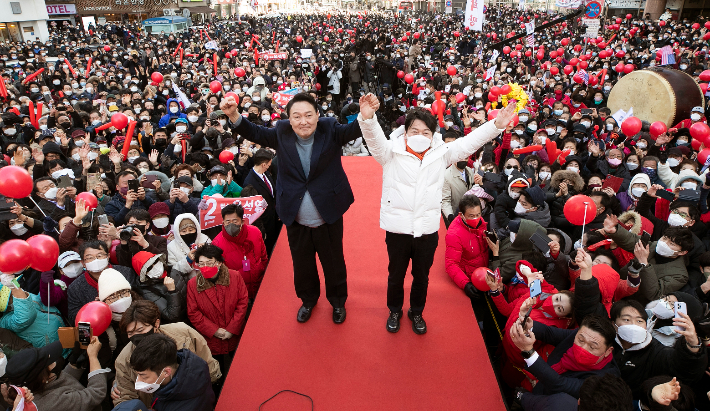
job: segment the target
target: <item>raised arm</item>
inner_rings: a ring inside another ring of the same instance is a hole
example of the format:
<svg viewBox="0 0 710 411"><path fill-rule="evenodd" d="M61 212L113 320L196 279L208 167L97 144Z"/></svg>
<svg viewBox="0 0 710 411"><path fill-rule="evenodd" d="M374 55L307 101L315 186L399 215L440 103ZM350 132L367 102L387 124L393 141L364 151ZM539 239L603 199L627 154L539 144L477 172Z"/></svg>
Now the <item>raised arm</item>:
<svg viewBox="0 0 710 411"><path fill-rule="evenodd" d="M236 100L231 96L221 101L220 108L229 118L230 127L237 133L243 136L254 143L270 148L277 149L277 135L276 128L268 128L256 125L243 118L238 112Z"/></svg>
<svg viewBox="0 0 710 411"><path fill-rule="evenodd" d="M392 154L392 143L386 137L380 125L375 116L375 112L379 107L379 100L373 94L369 93L367 95L360 98L360 113L358 116L358 122L363 137L367 143L370 152L377 162L383 165L388 162Z"/></svg>
<svg viewBox="0 0 710 411"><path fill-rule="evenodd" d="M509 104L505 109L501 110L495 120L488 121L480 127L470 133L463 138L457 139L453 142L448 144L450 148L445 155L445 159L448 166L458 161L465 160L478 149L498 136L504 130L515 114L515 105Z"/></svg>

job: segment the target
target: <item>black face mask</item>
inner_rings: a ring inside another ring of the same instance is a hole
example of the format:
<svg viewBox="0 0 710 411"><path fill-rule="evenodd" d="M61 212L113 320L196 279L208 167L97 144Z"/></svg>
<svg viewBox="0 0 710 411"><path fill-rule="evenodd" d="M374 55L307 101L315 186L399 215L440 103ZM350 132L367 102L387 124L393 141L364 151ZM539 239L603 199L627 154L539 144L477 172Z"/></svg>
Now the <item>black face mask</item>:
<svg viewBox="0 0 710 411"><path fill-rule="evenodd" d="M467 161L460 161L456 163L456 167L462 170L465 169L465 168L467 165L468 164Z"/></svg>
<svg viewBox="0 0 710 411"><path fill-rule="evenodd" d="M155 146L161 148L167 147L167 139L160 138L155 140Z"/></svg>
<svg viewBox="0 0 710 411"><path fill-rule="evenodd" d="M141 334L136 334L129 338L130 341L136 346L146 337L155 333L155 329L153 326L148 332Z"/></svg>
<svg viewBox="0 0 710 411"><path fill-rule="evenodd" d="M248 118L251 121L256 120L258 118L257 114L251 113L249 113Z"/></svg>
<svg viewBox="0 0 710 411"><path fill-rule="evenodd" d="M181 235L182 238L188 246L194 244L194 243L196 240L197 236L197 232L193 233Z"/></svg>
<svg viewBox="0 0 710 411"><path fill-rule="evenodd" d="M60 125L60 127L65 128L63 129L67 130L71 128L71 123L69 122L62 122Z"/></svg>

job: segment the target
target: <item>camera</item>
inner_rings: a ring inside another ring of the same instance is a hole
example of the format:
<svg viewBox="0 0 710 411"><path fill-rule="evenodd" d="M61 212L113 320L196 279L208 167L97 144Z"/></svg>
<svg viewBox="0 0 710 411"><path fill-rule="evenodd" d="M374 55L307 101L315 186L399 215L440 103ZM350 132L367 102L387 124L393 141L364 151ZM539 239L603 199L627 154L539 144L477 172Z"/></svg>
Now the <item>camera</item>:
<svg viewBox="0 0 710 411"><path fill-rule="evenodd" d="M127 225L119 232L119 236L120 240L125 241L130 241L130 240L134 235L134 229L138 229L140 232L140 228L136 225L132 224L133 225Z"/></svg>

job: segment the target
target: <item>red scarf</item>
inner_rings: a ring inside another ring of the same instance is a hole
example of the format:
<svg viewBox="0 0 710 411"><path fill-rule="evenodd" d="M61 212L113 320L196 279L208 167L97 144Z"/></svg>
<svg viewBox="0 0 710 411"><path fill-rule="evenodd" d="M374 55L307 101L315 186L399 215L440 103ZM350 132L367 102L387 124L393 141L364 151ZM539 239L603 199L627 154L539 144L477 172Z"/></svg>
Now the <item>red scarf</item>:
<svg viewBox="0 0 710 411"><path fill-rule="evenodd" d="M571 348L567 350L559 362L550 367L560 375L568 371L585 371L600 370L606 366L613 358L611 354L599 361L599 357L592 354L583 348L575 344L573 344Z"/></svg>
<svg viewBox="0 0 710 411"><path fill-rule="evenodd" d="M85 270L84 273L85 278L88 284L94 288L98 291L98 282L91 276L89 272Z"/></svg>

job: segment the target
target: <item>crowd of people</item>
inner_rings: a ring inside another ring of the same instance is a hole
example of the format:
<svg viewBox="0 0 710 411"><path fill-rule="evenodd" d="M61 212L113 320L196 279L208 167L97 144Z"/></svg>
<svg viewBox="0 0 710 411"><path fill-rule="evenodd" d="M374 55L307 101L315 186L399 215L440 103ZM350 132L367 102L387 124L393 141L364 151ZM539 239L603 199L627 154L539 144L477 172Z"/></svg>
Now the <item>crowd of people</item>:
<svg viewBox="0 0 710 411"><path fill-rule="evenodd" d="M543 24L565 14L488 6L482 32L465 29L462 16L339 11L210 21L204 30L149 34L136 23L50 27L50 40L0 43L0 69L8 96L1 100L0 166L24 167L34 179L31 197L0 200L0 242L46 234L56 239L61 251L53 270L0 273L0 376L3 406L16 411L25 401L54 410L213 410L283 225L293 258L295 293L302 301L296 321L307 322L321 294L315 255L321 260L334 323L345 322L347 291L342 216L356 200L341 165L341 156L371 156L382 165L384 178L381 217L389 254L386 331L399 332L404 302L403 282L411 259L413 280L408 316L415 334L425 334L424 307L440 222L446 223L446 273L470 300L506 399L524 410L710 410L710 308L710 250L707 165L697 159L703 146L692 142L690 126L707 122L703 103L653 138L646 123L636 135L624 135L618 115L606 106L611 90L626 73L614 70L619 63L637 70L668 63L659 51L669 45L674 57L667 66L698 79L708 66L707 31L702 20L624 16L601 26L602 47L586 40L577 18L562 21L503 47L493 44L521 32L523 23ZM98 299L112 310L112 324L86 346L65 347L59 337L60 328L73 325L83 306ZM207 227L200 218L210 198L242 198L261 195L267 207L254 222L239 201L221 208L222 225ZM591 197L593 218L584 227L571 223L564 206L578 193ZM529 98L515 114L492 89L517 83ZM563 67L583 60L590 75L607 70L600 82L576 81ZM130 134L111 125L118 112L137 124ZM79 194L92 192L99 202L93 209ZM566 155L555 158L545 146L553 143Z"/></svg>

